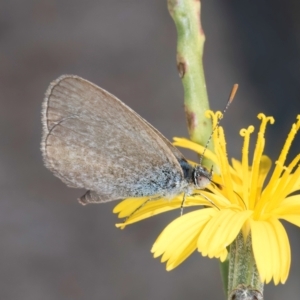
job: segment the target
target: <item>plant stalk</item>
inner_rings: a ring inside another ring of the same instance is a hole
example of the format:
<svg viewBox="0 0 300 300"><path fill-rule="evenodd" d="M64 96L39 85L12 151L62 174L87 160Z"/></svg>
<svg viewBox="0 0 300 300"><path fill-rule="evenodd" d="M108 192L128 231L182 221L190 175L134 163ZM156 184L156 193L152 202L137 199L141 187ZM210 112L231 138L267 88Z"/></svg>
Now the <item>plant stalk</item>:
<svg viewBox="0 0 300 300"><path fill-rule="evenodd" d="M184 89L184 103L188 129L191 140L201 145L206 145L212 130L211 120L206 117L205 113L209 108L209 104L204 73L203 62L203 53L205 37L201 24L200 16L201 8L201 2L196 0L168 0L168 10L175 23L177 31L177 67ZM204 159L202 162L206 167L211 168L212 163ZM207 147L213 151L212 141Z"/></svg>
<svg viewBox="0 0 300 300"><path fill-rule="evenodd" d="M236 239L230 246L229 268L228 281L228 300L263 300L263 288L264 286L260 279L253 254L252 247L252 243L251 234L245 239L242 233L239 233Z"/></svg>

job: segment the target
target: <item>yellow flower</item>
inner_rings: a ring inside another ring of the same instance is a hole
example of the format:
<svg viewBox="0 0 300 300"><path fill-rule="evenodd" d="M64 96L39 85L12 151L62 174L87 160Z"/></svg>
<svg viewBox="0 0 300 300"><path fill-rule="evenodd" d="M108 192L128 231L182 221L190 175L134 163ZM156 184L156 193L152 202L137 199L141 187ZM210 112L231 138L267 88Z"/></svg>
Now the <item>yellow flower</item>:
<svg viewBox="0 0 300 300"><path fill-rule="evenodd" d="M219 258L223 262L227 256L227 247L234 241L241 230L245 239L251 233L252 247L258 271L262 282L268 283L273 279L275 284L284 283L288 276L291 259L289 240L286 232L280 220L285 220L300 227L300 195L295 193L300 191L300 169L299 165L300 153L295 157L289 165L285 164L287 154L294 138L300 126L300 115L298 121L293 125L274 167L268 183L264 183L273 163L267 156L263 155L265 140L264 136L267 124L275 122L273 118L259 113L258 117L261 123L251 164L248 157L250 137L254 130L253 126L241 130L240 134L244 139L241 162L232 158L231 164L228 162L224 132L221 126L213 134L215 154L206 149L206 157L210 158L219 168L218 172L220 175L215 174L213 180L216 184L209 185L206 191L199 191L211 202L200 196L188 197L184 206L201 206L200 209L187 213L177 218L166 227L155 242L151 251L154 253L154 258L162 255L161 262L167 262L167 270L173 269L186 259L190 254L197 250L204 256ZM130 216L124 223L116 225L122 228L126 225L163 212L179 208L182 200L182 194L170 201L162 200L149 202L131 215L134 211L144 203L145 199L134 200L128 198L117 205L114 210L121 218ZM200 154L203 154L203 147L186 139L175 138L175 145L193 150ZM214 125L219 117L219 113L214 114L210 112Z"/></svg>

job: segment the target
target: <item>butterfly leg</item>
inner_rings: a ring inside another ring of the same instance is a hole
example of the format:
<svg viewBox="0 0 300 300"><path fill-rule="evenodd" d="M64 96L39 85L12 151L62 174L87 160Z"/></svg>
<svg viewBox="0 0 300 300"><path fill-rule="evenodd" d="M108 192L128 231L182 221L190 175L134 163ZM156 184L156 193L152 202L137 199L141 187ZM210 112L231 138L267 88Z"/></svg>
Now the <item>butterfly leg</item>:
<svg viewBox="0 0 300 300"><path fill-rule="evenodd" d="M221 210L217 207L218 206L214 204L214 202L204 195L200 193L196 193L191 195L192 196L200 196L207 200L210 204L219 210Z"/></svg>
<svg viewBox="0 0 300 300"><path fill-rule="evenodd" d="M181 211L180 212L181 217L183 214L183 209L186 198L186 193L184 193L180 208Z"/></svg>
<svg viewBox="0 0 300 300"><path fill-rule="evenodd" d="M158 197L152 198L147 199L145 202L144 202L132 212L128 215L124 221L124 223L138 211L142 208L149 202L155 200L161 199L161 197L159 196Z"/></svg>

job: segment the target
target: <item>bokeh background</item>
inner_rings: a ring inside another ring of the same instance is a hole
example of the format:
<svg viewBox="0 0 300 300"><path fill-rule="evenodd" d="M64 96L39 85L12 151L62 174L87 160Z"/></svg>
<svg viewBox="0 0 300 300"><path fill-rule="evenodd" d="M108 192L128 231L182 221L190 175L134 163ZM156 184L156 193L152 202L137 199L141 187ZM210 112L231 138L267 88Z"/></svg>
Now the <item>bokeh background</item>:
<svg viewBox="0 0 300 300"><path fill-rule="evenodd" d="M176 36L174 24L168 13L166 1L156 0L55 0L9 0L0 3L0 233L0 299L45 300L114 299L224 299L217 260L211 260L196 253L174 271L168 273L158 259L153 259L149 249L167 222L178 216L178 212L162 215L129 227L122 231L114 227L118 219L111 213L115 203L83 207L75 200L83 191L68 188L50 173L43 165L40 151L41 127L40 117L41 105L47 85L58 76L66 73L79 75L103 87L121 99L144 117L170 139L174 136L187 136L183 106L183 91L175 63ZM236 1L204 0L202 10L203 27L207 37L205 48L205 63L208 91L213 109L223 109L227 97L233 83L241 84L236 99L222 122L226 129L230 156L240 158L241 148L240 128L250 124L259 125L255 115L262 111L276 118L276 123L268 128L266 152L275 160L292 123L300 111L300 2L295 0ZM266 287L265 298L274 300L299 298L300 256L299 229L286 224L292 248L292 264L289 278L286 284L275 287L271 284ZM299 137L295 142L290 158L299 152Z"/></svg>

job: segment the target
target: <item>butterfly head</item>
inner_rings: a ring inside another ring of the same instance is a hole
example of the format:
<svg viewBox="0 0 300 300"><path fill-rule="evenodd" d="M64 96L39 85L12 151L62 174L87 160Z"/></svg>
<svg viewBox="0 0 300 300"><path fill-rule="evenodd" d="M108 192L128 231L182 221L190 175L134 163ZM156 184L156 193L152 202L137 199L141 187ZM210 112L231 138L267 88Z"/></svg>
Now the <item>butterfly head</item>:
<svg viewBox="0 0 300 300"><path fill-rule="evenodd" d="M194 169L193 176L193 180L195 185L198 189L202 189L206 187L212 180L212 169L209 171L204 167L200 165L197 165Z"/></svg>

